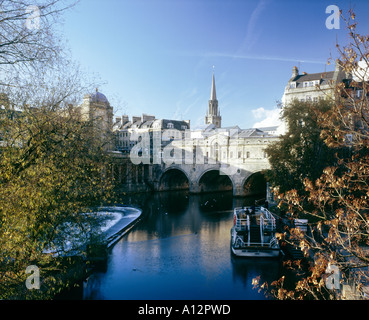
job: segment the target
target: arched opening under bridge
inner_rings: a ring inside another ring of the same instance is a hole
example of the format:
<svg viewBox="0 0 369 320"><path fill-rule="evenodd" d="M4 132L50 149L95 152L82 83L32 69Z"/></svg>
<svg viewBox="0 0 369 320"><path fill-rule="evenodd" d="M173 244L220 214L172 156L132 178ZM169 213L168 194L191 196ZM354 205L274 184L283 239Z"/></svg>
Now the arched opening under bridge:
<svg viewBox="0 0 369 320"><path fill-rule="evenodd" d="M159 191L165 191L184 190L188 190L189 188L189 181L185 173L179 169L174 168L166 171L165 171L161 177L159 184Z"/></svg>
<svg viewBox="0 0 369 320"><path fill-rule="evenodd" d="M211 170L204 173L199 180L199 189L200 193L214 192L227 191L232 191L233 189L233 184L231 180L227 175L223 174L218 170Z"/></svg>
<svg viewBox="0 0 369 320"><path fill-rule="evenodd" d="M252 174L245 182L243 186L243 195L246 196L260 196L261 198L265 198L266 194L267 182L264 175L260 172L255 172L257 173Z"/></svg>

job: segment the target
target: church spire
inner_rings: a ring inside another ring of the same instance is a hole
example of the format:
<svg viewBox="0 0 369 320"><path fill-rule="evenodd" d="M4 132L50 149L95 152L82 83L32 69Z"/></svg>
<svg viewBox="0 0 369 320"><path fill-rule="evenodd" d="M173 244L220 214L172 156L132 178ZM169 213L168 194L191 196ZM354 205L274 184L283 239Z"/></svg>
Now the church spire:
<svg viewBox="0 0 369 320"><path fill-rule="evenodd" d="M211 90L211 94L208 106L208 110L205 117L205 123L208 124L214 124L216 128L221 128L221 118L220 113L218 109L218 101L216 95L215 80L214 69L213 72L212 83Z"/></svg>
<svg viewBox="0 0 369 320"><path fill-rule="evenodd" d="M216 95L215 80L214 71L213 73L212 84L211 91L211 95L210 100L217 100Z"/></svg>

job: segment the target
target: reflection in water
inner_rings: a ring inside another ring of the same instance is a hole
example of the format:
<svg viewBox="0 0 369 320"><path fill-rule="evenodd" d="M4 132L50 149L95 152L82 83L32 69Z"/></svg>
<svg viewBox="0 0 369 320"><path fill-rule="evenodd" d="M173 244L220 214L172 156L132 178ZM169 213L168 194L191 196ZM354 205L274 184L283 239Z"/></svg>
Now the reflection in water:
<svg viewBox="0 0 369 320"><path fill-rule="evenodd" d="M233 223L233 215L232 208L253 203L255 199L250 198L234 199L231 193L221 193L198 195L191 195L186 192L165 192L146 196L142 195L129 198L124 202L141 207L145 215L143 221L115 245L110 255L106 272L95 272L84 284L83 299L228 299L232 300L243 299L265 299L264 295L252 289L252 279L260 274L262 282L276 280L280 275L280 261L267 259L245 259L233 257L230 252L230 230Z"/></svg>
<svg viewBox="0 0 369 320"><path fill-rule="evenodd" d="M265 258L267 259L251 258L242 258L236 257L232 255L231 260L232 261L233 279L234 282L241 282L244 287L249 287L252 282L252 279L258 276L261 276L260 283L264 283L265 281L270 282L279 278L281 270L280 269L281 264L279 260L275 259Z"/></svg>

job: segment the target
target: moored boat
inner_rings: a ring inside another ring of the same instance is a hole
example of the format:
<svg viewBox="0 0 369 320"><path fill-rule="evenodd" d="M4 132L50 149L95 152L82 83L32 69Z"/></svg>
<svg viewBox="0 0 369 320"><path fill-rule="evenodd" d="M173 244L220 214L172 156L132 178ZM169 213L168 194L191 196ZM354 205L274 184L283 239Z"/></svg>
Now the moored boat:
<svg viewBox="0 0 369 320"><path fill-rule="evenodd" d="M234 208L234 224L231 230L231 252L237 256L250 257L278 257L280 254L280 248L278 240L275 235L276 231L276 221L272 214L265 207L251 207Z"/></svg>

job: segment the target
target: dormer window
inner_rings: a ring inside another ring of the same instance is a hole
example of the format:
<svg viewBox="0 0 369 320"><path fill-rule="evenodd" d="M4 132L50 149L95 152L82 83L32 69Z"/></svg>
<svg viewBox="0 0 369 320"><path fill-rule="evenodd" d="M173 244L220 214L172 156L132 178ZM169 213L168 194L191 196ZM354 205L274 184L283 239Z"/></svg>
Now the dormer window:
<svg viewBox="0 0 369 320"><path fill-rule="evenodd" d="M174 124L172 123L168 123L167 126L168 129L173 129L174 128Z"/></svg>
<svg viewBox="0 0 369 320"><path fill-rule="evenodd" d="M181 128L182 130L186 130L187 128L187 126L186 125L182 125Z"/></svg>
<svg viewBox="0 0 369 320"><path fill-rule="evenodd" d="M312 81L307 81L303 82L303 86L304 88L308 87L312 87L320 84L320 80L314 80Z"/></svg>
<svg viewBox="0 0 369 320"><path fill-rule="evenodd" d="M296 87L296 82L292 82L291 84L290 82L290 89L295 89Z"/></svg>

